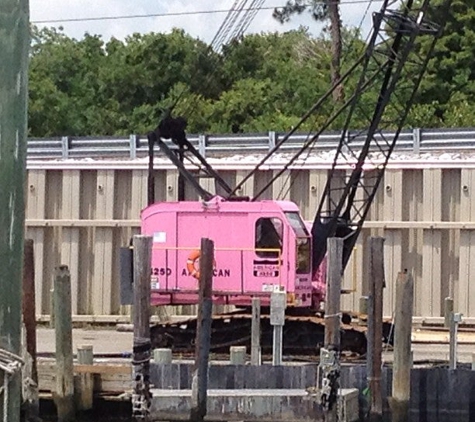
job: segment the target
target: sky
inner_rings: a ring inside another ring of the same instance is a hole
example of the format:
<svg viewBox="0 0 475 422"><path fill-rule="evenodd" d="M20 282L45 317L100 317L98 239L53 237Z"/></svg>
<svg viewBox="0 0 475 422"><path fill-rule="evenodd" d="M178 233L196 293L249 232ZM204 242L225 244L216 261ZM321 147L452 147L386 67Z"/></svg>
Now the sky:
<svg viewBox="0 0 475 422"><path fill-rule="evenodd" d="M30 0L30 18L33 23L38 21L77 18L88 18L110 16L136 15L166 13L219 10L228 9L234 4L235 0L71 0ZM135 32L143 33L154 32L168 32L174 27L182 28L191 35L209 43L226 17L224 12L214 14L201 14L182 16L171 16L125 19L37 24L40 26L57 27L61 25L68 36L79 39L87 32L91 34L99 34L106 41L112 37L122 39ZM281 25L272 16L272 10L260 10L246 33L276 31L286 31L303 26L307 27L312 34L317 35L321 32L322 26L313 21L310 16L306 14L293 18L291 22ZM364 36L371 28L371 12L379 10L381 6L381 0L374 0L370 2L360 2L363 0L342 0L341 10L343 24L358 27L365 16L362 28ZM271 7L284 5L286 0L265 0L264 6ZM365 14L369 4L369 12Z"/></svg>

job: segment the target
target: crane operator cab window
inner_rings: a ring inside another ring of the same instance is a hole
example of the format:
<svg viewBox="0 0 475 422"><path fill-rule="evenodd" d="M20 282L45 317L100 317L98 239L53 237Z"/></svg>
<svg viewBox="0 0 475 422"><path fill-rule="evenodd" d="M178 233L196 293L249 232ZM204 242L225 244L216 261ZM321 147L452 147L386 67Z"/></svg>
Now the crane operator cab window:
<svg viewBox="0 0 475 422"><path fill-rule="evenodd" d="M267 257L278 258L282 250L282 245L283 223L277 218L260 218L256 221L255 234L255 244L256 254L260 257Z"/></svg>
<svg viewBox="0 0 475 422"><path fill-rule="evenodd" d="M311 267L310 268L311 261L311 252L310 235L305 225L300 216L297 212L286 212L286 216L291 226L294 231L297 238L297 257L296 270L297 274L309 274Z"/></svg>

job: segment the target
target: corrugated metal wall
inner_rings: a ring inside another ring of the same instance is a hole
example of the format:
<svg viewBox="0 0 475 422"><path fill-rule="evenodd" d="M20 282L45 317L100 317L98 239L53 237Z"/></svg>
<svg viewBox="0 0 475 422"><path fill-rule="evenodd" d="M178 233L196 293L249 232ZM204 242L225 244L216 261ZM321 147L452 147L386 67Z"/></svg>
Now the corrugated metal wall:
<svg viewBox="0 0 475 422"><path fill-rule="evenodd" d="M378 192L368 220L346 271L344 288L356 288L355 293L343 296L344 309L357 310L359 297L365 290L365 271L368 257L364 252L368 235L385 236L385 259L387 283L384 301L384 314L390 316L394 308L395 289L394 285L398 271L406 268L414 273L416 286L415 314L419 316L436 317L442 316L444 296L454 295L456 309L467 317L475 317L475 236L475 194L471 190L475 185L475 168L461 167L446 168L423 167L388 170ZM35 251L37 294L37 314L48 315L50 310L50 296L54 267L60 264L67 264L71 270L73 286L73 314L86 316L125 315L129 310L119 305L118 260L119 247L126 244L134 233L138 233L140 211L146 200L147 173L145 169L129 168L114 169L106 168L49 168L47 162L29 169L27 191L27 236L35 240ZM292 199L300 206L305 219L312 220L328 173L325 168L296 170L279 178L267 197ZM176 200L178 173L174 170L164 168L156 172L156 199L161 200ZM241 194L253 195L268 181L273 169L259 173L248 181ZM220 172L232 185L242 179L247 172L228 170ZM197 198L189 186L187 192L189 200ZM189 312L191 308L167 310L165 312Z"/></svg>

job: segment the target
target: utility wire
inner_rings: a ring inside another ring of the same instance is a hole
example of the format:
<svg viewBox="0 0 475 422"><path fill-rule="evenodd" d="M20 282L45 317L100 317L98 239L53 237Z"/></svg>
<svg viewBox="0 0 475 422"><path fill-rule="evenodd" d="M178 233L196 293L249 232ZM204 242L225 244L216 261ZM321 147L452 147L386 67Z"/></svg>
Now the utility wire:
<svg viewBox="0 0 475 422"><path fill-rule="evenodd" d="M43 24L77 22L98 21L115 20L132 19L179 16L187 16L209 14L229 13L231 9L217 9L213 10L192 11L174 12L170 12L150 14L119 15L115 16L86 17L84 18L70 18L52 19L36 20L30 22L34 24ZM337 3L341 5L364 4L375 2L381 3L384 0L345 0ZM274 5L276 6L254 7L243 8L243 11L264 10L270 10L284 7L284 5ZM323 2L320 4L331 4L329 3Z"/></svg>
<svg viewBox="0 0 475 422"><path fill-rule="evenodd" d="M251 8L245 9L248 0L236 0L232 8L215 36L211 45L211 49L219 53L223 45L228 45L233 39L238 39L243 35L250 24L255 17L258 11L262 10L262 6L265 0L251 0ZM218 68L215 68L208 76L203 86L208 87ZM194 102L192 107L187 107L185 115L189 118L189 113L194 113L198 102ZM242 13L244 13L239 23L233 28L236 23L237 19Z"/></svg>
<svg viewBox="0 0 475 422"><path fill-rule="evenodd" d="M214 49L218 46L223 32L229 24L229 22L239 2L239 0L235 0L235 1L231 9L229 10L227 15L211 42L210 46Z"/></svg>
<svg viewBox="0 0 475 422"><path fill-rule="evenodd" d="M229 11L223 22L220 26L211 43L206 55L200 52L200 56L204 57L209 55L213 51L219 52L222 46L230 42L234 36L240 37L245 29L241 26L239 30L234 29L233 34L231 37L226 38L230 31L232 31L237 18L245 7L248 0L236 0ZM175 107L186 92L186 88L184 88L175 100L173 105L169 110L170 113ZM207 77L204 86L209 87L213 77L217 70L216 67ZM185 113L189 119L188 113L193 112L197 105L196 101L192 107L188 106ZM257 1L259 1L258 7L266 0L252 0L251 7L254 6ZM249 12L245 12L245 16L252 12L252 19L260 9L256 9L255 11Z"/></svg>
<svg viewBox="0 0 475 422"><path fill-rule="evenodd" d="M241 0L240 3L236 2L227 17L229 19L227 24L222 29L220 36L215 38L213 41L212 46L216 51L219 51L222 45L226 44L228 34L232 31L235 24L240 15L245 9L248 0Z"/></svg>
<svg viewBox="0 0 475 422"><path fill-rule="evenodd" d="M225 44L225 37L227 33L231 30L236 18L234 15L236 14L237 8L242 10L246 4L247 0L235 0L233 6L229 10L227 15L217 31L210 44L210 48L208 50L206 55L201 52L200 57L205 57L209 55L213 50L218 52L223 44ZM173 106L169 109L170 113L175 107L184 95L186 91L186 88L183 88L181 92L176 99ZM211 82L212 77L216 71L215 69L207 76L207 80L205 86L208 87ZM196 101L192 109L194 110L197 104ZM189 111L190 107L188 107L187 114Z"/></svg>
<svg viewBox="0 0 475 422"><path fill-rule="evenodd" d="M247 10L238 25L235 29L231 36L231 39L238 39L243 34L244 34L247 29L259 10L261 10L265 0L253 0L250 8L248 12Z"/></svg>

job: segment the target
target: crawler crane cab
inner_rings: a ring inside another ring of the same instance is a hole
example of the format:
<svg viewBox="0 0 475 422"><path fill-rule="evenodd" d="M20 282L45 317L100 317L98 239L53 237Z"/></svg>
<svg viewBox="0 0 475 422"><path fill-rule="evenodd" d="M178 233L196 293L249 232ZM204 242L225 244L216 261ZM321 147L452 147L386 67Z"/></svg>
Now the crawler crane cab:
<svg viewBox="0 0 475 422"><path fill-rule="evenodd" d="M216 196L207 201L187 201L156 203L149 206L142 213L142 233L153 236L152 267L152 305L197 304L199 270L198 263L200 239L204 237L213 239L215 246L215 263L213 285L215 303L249 307L253 297L260 297L263 305L268 307L272 290L287 292L287 306L310 308L319 306L321 299L313 288L311 254L312 249L310 232L301 218L298 207L290 201L226 201L222 197Z"/></svg>

